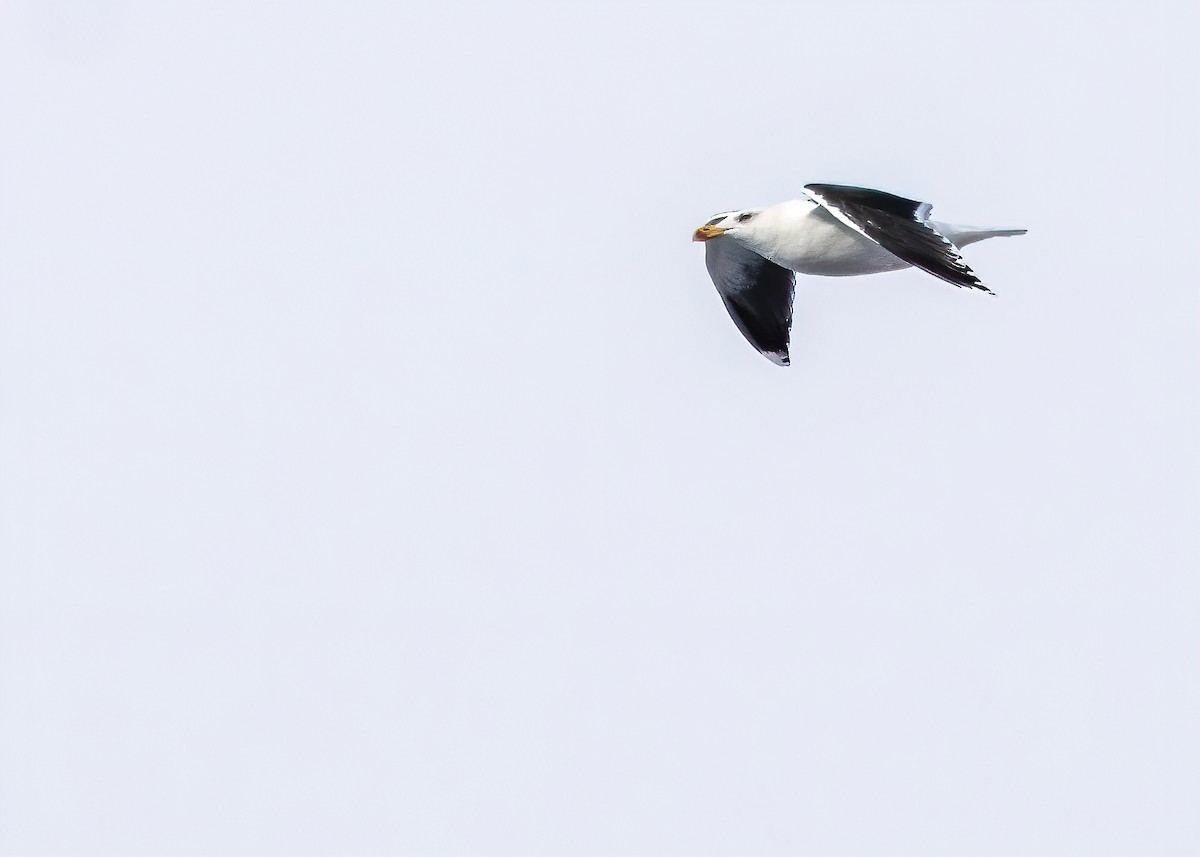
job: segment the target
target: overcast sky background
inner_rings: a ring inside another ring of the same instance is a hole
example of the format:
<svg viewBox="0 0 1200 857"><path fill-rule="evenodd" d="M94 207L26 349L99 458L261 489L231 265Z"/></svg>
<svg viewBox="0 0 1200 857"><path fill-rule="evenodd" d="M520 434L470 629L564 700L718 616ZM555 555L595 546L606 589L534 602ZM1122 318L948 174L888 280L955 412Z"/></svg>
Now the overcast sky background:
<svg viewBox="0 0 1200 857"><path fill-rule="evenodd" d="M0 3L0 853L8 857L710 855L1192 855L1200 851L1200 288L1197 281L1197 6L1193 3L532 3L30 2ZM934 202L936 219L1031 230L966 251L996 299L913 272L799 282L791 369L777 369L746 344L727 317L689 233L714 212L792 199L809 180L870 185Z"/></svg>

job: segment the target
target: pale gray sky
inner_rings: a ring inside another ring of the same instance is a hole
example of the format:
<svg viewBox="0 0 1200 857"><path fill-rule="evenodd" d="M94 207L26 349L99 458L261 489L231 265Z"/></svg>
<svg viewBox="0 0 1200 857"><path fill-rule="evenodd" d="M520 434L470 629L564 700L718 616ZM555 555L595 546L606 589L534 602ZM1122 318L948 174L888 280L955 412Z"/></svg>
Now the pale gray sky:
<svg viewBox="0 0 1200 857"><path fill-rule="evenodd" d="M1195 3L723 3L533 4L10 2L0 5L0 851L6 857L225 855L476 857L1185 855L1200 852L1200 342ZM745 343L727 318L689 233L715 211L780 202L810 180L862 184L933 201L938 219L1031 230L966 253L998 298L957 290L917 272L799 283L791 369L773 367Z"/></svg>

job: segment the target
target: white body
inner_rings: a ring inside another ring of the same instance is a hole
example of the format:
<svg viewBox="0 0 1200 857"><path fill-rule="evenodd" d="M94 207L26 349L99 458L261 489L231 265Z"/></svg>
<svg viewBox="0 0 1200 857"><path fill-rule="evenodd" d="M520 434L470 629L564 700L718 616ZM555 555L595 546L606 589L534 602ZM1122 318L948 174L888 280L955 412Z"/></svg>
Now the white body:
<svg viewBox="0 0 1200 857"><path fill-rule="evenodd" d="M853 276L899 270L911 266L870 239L840 221L824 207L806 199L785 202L762 209L751 221L740 228L730 230L727 235L760 255L781 266L803 274L829 276ZM988 230L929 221L929 225L959 247L991 237L1016 234L1022 230Z"/></svg>

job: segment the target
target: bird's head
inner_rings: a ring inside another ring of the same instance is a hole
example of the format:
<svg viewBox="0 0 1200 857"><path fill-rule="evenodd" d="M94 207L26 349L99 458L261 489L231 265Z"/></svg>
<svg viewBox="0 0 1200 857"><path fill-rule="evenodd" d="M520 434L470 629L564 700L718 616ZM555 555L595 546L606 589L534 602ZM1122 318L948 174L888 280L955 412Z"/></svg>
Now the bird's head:
<svg viewBox="0 0 1200 857"><path fill-rule="evenodd" d="M693 241L702 242L727 234L733 237L746 234L753 230L758 210L727 211L716 215L705 224L694 231L693 236Z"/></svg>

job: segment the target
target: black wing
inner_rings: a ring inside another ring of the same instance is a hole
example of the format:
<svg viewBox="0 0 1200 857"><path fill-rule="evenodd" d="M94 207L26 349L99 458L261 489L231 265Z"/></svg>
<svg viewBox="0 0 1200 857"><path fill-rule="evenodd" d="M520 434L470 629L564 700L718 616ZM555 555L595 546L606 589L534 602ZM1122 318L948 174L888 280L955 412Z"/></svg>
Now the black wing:
<svg viewBox="0 0 1200 857"><path fill-rule="evenodd" d="M931 205L884 192L858 187L827 184L809 184L804 188L813 200L824 207L839 220L872 240L902 260L956 286L990 291L964 261L957 247L926 221Z"/></svg>
<svg viewBox="0 0 1200 857"><path fill-rule="evenodd" d="M731 238L716 237L706 242L706 264L711 277L731 317L746 339L759 351L779 366L790 365L789 344L795 277L793 272L774 263L742 246Z"/></svg>

